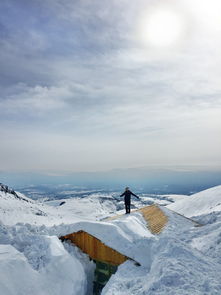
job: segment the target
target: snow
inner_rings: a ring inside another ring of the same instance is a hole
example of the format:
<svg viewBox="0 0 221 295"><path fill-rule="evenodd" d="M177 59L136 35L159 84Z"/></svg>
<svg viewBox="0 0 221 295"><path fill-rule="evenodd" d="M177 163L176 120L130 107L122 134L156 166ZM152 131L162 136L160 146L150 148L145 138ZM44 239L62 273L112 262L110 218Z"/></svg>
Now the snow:
<svg viewBox="0 0 221 295"><path fill-rule="evenodd" d="M69 255L68 253L57 240L57 238L48 238L49 247L48 260L44 268L39 271L35 270L22 253L10 245L0 245L0 266L1 270L0 277L0 286L1 294L8 295L22 295L26 294L41 295L59 295L63 293L72 295L74 291L77 294L84 294L86 286L85 285L85 274L83 268L78 260Z"/></svg>
<svg viewBox="0 0 221 295"><path fill-rule="evenodd" d="M148 271L143 267L137 267L131 262L127 262L121 265L117 273L113 276L111 278L103 290L103 295L124 295L129 294L168 295L177 294L175 295L200 294L210 294L217 295L221 293L220 274L216 273L213 262L208 262L207 258L195 251L178 240L164 238L154 246L154 252L152 252L153 260L150 271ZM220 271L220 267L218 264L218 268Z"/></svg>
<svg viewBox="0 0 221 295"><path fill-rule="evenodd" d="M43 283L40 279L39 274L34 270L33 270L23 254L18 251L10 245L0 245L0 265L1 269L0 276L0 287L2 294L12 295L16 294L16 290L18 295L25 294L39 294L40 290L43 290L42 294L47 294L43 288ZM31 286L37 286L34 288ZM30 278L27 280L26 278Z"/></svg>
<svg viewBox="0 0 221 295"><path fill-rule="evenodd" d="M173 204L168 205L168 208L175 211L188 217L201 215L206 214L217 211L221 211L221 186L218 186L211 188L188 197L189 198L184 198L178 201Z"/></svg>
<svg viewBox="0 0 221 295"><path fill-rule="evenodd" d="M207 294L216 295L221 294L221 261L220 257L221 245L221 226L210 225L210 230L205 227L194 227L194 223L190 220L178 215L166 208L161 208L168 217L170 221L168 225L161 235L151 245L149 251L151 254L151 264L149 270L142 264L139 268L133 263L128 261L120 266L117 273L113 275L103 290L102 295L109 295L144 294L153 295L174 295ZM214 227L213 234L210 232L212 226Z"/></svg>
<svg viewBox="0 0 221 295"><path fill-rule="evenodd" d="M104 222L90 221L83 221L68 225L63 225L55 226L47 230L52 235L56 234L60 236L82 230L92 235L110 247L141 264L149 268L150 262L150 246L157 237L152 234L147 230L146 223L140 213L134 213L127 217L126 214L119 219L121 220L116 220Z"/></svg>
<svg viewBox="0 0 221 295"><path fill-rule="evenodd" d="M110 279L102 291L102 295L139 295L143 294L152 295L221 295L221 260L220 256L221 246L221 185L190 196L165 195L157 198L157 202L165 205L160 207L167 216L169 221L162 233L154 236L147 228L146 222L139 212L134 212L129 215L122 215L112 220L105 220L106 217L122 213L123 201L115 201L110 195L99 193L83 198L68 199L41 203L37 201L33 201L18 193L19 199L14 195L0 191L0 289L2 295L24 295L28 294L39 295L91 295L92 291L95 264L83 253L79 249L68 242L62 243L57 237L81 230L83 230L98 238L108 246L133 259L127 261L118 267L117 271ZM153 203L154 199L149 196L142 196L140 203L133 201L136 206ZM203 221L204 226L196 227L194 222L186 217L192 217L199 222ZM62 201L66 201L63 205L59 206Z"/></svg>

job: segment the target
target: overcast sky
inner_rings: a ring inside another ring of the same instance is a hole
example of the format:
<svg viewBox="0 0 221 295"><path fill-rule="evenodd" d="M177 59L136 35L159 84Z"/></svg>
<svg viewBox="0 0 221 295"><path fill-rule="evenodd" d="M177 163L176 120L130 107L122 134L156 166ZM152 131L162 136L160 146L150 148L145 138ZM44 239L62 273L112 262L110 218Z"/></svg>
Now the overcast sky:
<svg viewBox="0 0 221 295"><path fill-rule="evenodd" d="M221 165L221 7L221 0L92 0L0 0L0 7L0 139L0 170L17 171L93 171L153 165L206 165L211 167Z"/></svg>

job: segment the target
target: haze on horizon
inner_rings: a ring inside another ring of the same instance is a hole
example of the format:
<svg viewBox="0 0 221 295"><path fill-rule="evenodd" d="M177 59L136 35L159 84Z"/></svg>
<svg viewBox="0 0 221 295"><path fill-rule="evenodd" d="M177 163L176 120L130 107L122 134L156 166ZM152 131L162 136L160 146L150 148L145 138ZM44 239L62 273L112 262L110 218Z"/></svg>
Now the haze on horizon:
<svg viewBox="0 0 221 295"><path fill-rule="evenodd" d="M21 0L3 0L0 4L1 13L0 20L0 106L1 110L0 123L0 171L97 171L144 166L174 166L191 165L213 167L221 166L221 20L220 16L221 4L219 0L140 0L136 1L122 0L86 1L56 0L35 1Z"/></svg>

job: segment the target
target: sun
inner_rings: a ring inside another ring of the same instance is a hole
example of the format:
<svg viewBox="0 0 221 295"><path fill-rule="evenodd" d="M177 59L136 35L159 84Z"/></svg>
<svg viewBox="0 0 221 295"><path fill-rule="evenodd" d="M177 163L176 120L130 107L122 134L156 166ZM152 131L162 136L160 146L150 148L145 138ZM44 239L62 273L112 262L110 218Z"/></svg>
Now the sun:
<svg viewBox="0 0 221 295"><path fill-rule="evenodd" d="M153 46L161 47L165 47L170 46L176 43L182 35L184 25L183 20L181 15L174 11L170 9L164 8L159 8L146 14L142 19L140 26L140 37L143 42L149 44Z"/></svg>

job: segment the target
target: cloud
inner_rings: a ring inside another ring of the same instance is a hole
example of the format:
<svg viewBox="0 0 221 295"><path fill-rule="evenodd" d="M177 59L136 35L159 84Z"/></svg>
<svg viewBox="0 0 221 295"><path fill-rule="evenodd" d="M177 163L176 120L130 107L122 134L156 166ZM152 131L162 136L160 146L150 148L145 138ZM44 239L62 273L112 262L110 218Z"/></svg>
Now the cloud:
<svg viewBox="0 0 221 295"><path fill-rule="evenodd" d="M220 161L219 148L221 91L220 70L221 60L220 56L221 40L220 35L215 33L210 35L210 30L205 32L201 27L202 19L194 14L191 3L180 0L176 6L183 11L186 22L190 22L192 30L188 29L181 42L172 48L155 48L142 43L136 35L140 17L150 7L155 7L155 1L138 1L134 4L127 0L115 1L68 1L53 0L41 1L10 1L0 3L0 8L8 13L2 13L0 23L1 40L0 45L0 71L1 81L0 85L1 131L5 146L1 148L2 162L5 166L20 154L20 160L16 167L22 167L24 162L26 168L47 167L55 169L66 166L75 169L91 168L140 165L151 163L189 162ZM12 143L8 138L8 134L14 139ZM166 1L169 6L176 2ZM202 153L198 151L200 142ZM26 162L25 155L29 155Z"/></svg>
<svg viewBox="0 0 221 295"><path fill-rule="evenodd" d="M57 110L63 108L65 105L65 99L71 95L68 91L68 89L64 89L56 87L49 87L51 88L39 86L31 87L21 84L20 84L15 86L15 91L19 89L21 91L18 93L14 93L10 95L0 102L0 106L3 111L10 114L31 112L36 115L43 112L47 112L53 110ZM63 99L59 99L60 96Z"/></svg>

